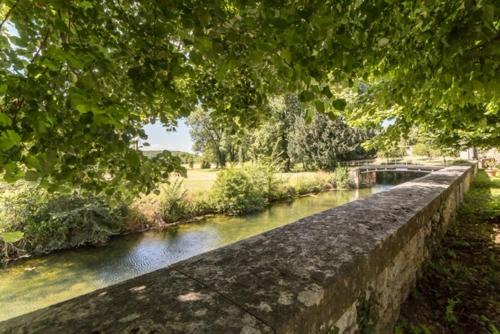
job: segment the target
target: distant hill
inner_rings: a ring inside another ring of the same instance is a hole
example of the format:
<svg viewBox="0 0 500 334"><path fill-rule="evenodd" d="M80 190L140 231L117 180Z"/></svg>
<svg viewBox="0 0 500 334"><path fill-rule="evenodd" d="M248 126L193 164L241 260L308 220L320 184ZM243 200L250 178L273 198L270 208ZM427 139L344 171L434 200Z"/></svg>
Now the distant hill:
<svg viewBox="0 0 500 334"><path fill-rule="evenodd" d="M175 156L177 156L181 158L182 163L188 163L191 161L196 161L197 159L197 155L192 153L180 151L169 151ZM151 158L157 155L162 152L164 152L161 150L142 150L142 153L146 156L150 158Z"/></svg>

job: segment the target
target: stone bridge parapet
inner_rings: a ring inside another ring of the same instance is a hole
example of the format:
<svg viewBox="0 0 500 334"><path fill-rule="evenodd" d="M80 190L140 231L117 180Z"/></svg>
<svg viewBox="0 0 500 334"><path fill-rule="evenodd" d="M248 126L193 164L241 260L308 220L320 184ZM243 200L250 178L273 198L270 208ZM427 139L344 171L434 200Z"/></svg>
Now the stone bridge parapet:
<svg viewBox="0 0 500 334"><path fill-rule="evenodd" d="M410 173L430 173L444 168L444 166L418 165L404 164L393 164L389 165L367 165L351 168L349 172L350 178L351 181L356 188L372 186L376 183L376 178L377 172L387 172Z"/></svg>

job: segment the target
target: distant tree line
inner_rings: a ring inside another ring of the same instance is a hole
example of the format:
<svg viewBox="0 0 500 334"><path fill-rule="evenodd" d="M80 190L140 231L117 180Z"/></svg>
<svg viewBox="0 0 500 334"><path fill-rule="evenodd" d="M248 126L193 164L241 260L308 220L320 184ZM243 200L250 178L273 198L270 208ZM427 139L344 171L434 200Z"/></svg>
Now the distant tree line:
<svg viewBox="0 0 500 334"><path fill-rule="evenodd" d="M188 165L192 164L198 160L198 158L195 154L187 152L181 151L171 151L169 152L173 155L172 156L180 158L181 163L184 164L188 164ZM163 150L146 150L142 153L146 156L150 158L154 157L163 152Z"/></svg>
<svg viewBox="0 0 500 334"><path fill-rule="evenodd" d="M269 106L271 116L254 129L241 129L234 119L223 122L215 122L210 110L198 109L189 116L187 122L191 129L190 133L194 143L193 149L202 154L202 160L212 162L218 167L224 168L228 163L243 163L249 161L269 161L282 171L289 171L299 164L304 170L314 170L319 169L330 170L334 169L339 161L362 159L373 156L375 152L366 150L360 145L375 135L375 130L350 127L341 116L335 116L329 113L311 112L302 106L298 98L292 95L288 95L272 101Z"/></svg>

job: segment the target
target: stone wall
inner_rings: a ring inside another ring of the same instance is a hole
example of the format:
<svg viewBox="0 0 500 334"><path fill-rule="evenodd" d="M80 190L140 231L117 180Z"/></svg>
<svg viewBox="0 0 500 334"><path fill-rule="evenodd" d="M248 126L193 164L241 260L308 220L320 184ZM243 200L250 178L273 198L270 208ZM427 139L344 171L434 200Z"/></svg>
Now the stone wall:
<svg viewBox="0 0 500 334"><path fill-rule="evenodd" d="M409 174L424 174L439 170L443 168L443 166L419 165L413 165L409 164L405 165L393 164L395 165L369 165L356 167L349 170L349 176L351 184L356 188L367 187L376 184L377 180L377 175L385 173L393 173L393 174L406 176Z"/></svg>
<svg viewBox="0 0 500 334"><path fill-rule="evenodd" d="M404 301L414 284L419 267L445 231L471 181L475 167L449 167L364 199L351 202L256 236L192 258L174 265L77 298L0 323L0 333L265 333L353 333L372 327L376 333L390 333L398 316L400 304Z"/></svg>
<svg viewBox="0 0 500 334"><path fill-rule="evenodd" d="M361 172L359 168L354 168L349 171L349 175L351 183L355 188L369 187L374 185L375 184L376 184L377 179L377 175L376 171L370 171L362 173Z"/></svg>

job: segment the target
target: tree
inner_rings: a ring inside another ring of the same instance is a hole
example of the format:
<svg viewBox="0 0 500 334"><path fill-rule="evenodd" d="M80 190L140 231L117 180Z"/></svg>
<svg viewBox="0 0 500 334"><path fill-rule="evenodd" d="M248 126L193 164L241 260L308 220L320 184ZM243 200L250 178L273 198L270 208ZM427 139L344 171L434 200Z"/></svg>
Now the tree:
<svg viewBox="0 0 500 334"><path fill-rule="evenodd" d="M419 142L412 146L412 155L418 156L422 156L431 157L431 151L429 147L425 144L421 142Z"/></svg>
<svg viewBox="0 0 500 334"><path fill-rule="evenodd" d="M193 146L194 150L203 153L204 158L215 162L218 168L225 168L227 162L245 161L248 143L247 142L247 137L242 129L238 129L236 125L228 122L216 122L212 116L213 110L207 111L199 108L187 118L187 124L191 127L190 132L193 142Z"/></svg>
<svg viewBox="0 0 500 334"><path fill-rule="evenodd" d="M300 102L296 96L288 94L282 97L273 99L269 107L269 118L251 134L252 144L250 149L255 160L265 158L269 158L275 166L285 172L290 172L292 165L292 158L289 149L290 136L293 134L293 128L296 118L304 117L304 113Z"/></svg>
<svg viewBox="0 0 500 334"><path fill-rule="evenodd" d="M4 0L0 6L0 168L7 180L36 179L47 185L65 184L112 192L120 183L137 191L148 191L171 171L180 169L178 160L166 155L160 160L150 160L130 147L135 138L145 136L141 125L158 118L168 127L174 126L177 118L189 114L198 107L213 111L210 116L217 122L231 121L242 126L252 127L269 116L263 107L271 97L288 93L297 95L301 102L314 106L319 112L343 111L348 122L377 126L390 119L392 128L381 134L394 142L416 124L429 132L438 133L441 141L453 144L499 145L500 50L500 5L497 0L395 1L221 1L118 1Z"/></svg>
<svg viewBox="0 0 500 334"><path fill-rule="evenodd" d="M385 158L389 160L389 158L400 158L404 156L406 154L405 147L399 144L400 143L389 142L393 145L387 145L385 146L377 152L377 156L381 158Z"/></svg>
<svg viewBox="0 0 500 334"><path fill-rule="evenodd" d="M223 145L223 138L225 130L224 126L213 122L209 113L200 108L192 113L187 120L187 125L191 127L190 132L193 142L193 150L203 153L205 158L211 153L214 157L218 167L225 167L227 158L227 153Z"/></svg>
<svg viewBox="0 0 500 334"><path fill-rule="evenodd" d="M289 149L294 161L303 163L306 169L317 168L330 170L335 169L339 161L365 158L373 154L373 152L368 152L360 145L374 135L373 131L353 128L349 127L341 117L333 120L328 116L322 113L318 113L313 116L311 123L307 124L304 118L297 118L290 136Z"/></svg>

